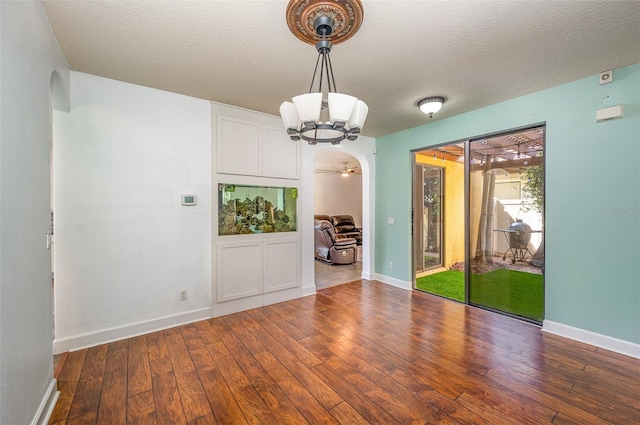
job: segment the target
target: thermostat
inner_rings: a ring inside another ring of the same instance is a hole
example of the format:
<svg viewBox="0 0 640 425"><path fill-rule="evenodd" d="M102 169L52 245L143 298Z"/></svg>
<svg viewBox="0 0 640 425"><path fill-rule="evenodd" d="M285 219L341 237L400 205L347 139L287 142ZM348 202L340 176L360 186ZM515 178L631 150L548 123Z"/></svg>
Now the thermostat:
<svg viewBox="0 0 640 425"><path fill-rule="evenodd" d="M192 206L197 205L197 196L192 194L181 195L182 201L182 205L185 206Z"/></svg>

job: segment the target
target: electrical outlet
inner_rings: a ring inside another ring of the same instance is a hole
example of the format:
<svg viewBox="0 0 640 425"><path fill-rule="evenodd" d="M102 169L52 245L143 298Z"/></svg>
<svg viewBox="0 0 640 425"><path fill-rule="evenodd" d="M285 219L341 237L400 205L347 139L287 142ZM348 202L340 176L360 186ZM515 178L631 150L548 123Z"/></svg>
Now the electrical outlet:
<svg viewBox="0 0 640 425"><path fill-rule="evenodd" d="M180 293L180 301L186 301L187 299L187 290L181 290Z"/></svg>
<svg viewBox="0 0 640 425"><path fill-rule="evenodd" d="M389 262L388 264L388 268L391 269L393 269L393 262Z"/></svg>

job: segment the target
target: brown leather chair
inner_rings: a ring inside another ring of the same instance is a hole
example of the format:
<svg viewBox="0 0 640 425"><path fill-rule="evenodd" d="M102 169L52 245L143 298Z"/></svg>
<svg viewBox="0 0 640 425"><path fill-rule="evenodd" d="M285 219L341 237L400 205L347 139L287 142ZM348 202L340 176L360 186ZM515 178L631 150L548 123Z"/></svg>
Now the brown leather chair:
<svg viewBox="0 0 640 425"><path fill-rule="evenodd" d="M329 221L323 220L315 220L314 224L315 258L333 264L351 264L357 262L357 247L356 240L352 238L348 238L336 239L333 226Z"/></svg>
<svg viewBox="0 0 640 425"><path fill-rule="evenodd" d="M362 229L356 227L354 219L351 215L331 215L331 221L333 225L335 233L337 239L352 238L356 240L357 245L362 245Z"/></svg>

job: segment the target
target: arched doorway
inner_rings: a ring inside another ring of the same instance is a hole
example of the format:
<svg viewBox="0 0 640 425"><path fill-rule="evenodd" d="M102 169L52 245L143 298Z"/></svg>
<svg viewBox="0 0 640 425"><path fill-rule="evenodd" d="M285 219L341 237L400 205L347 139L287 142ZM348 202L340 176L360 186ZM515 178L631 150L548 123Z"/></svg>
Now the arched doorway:
<svg viewBox="0 0 640 425"><path fill-rule="evenodd" d="M363 189L362 166L359 159L351 153L341 149L326 149L319 151L314 157L314 227L317 223L315 219L326 219L333 224L338 217L346 218L347 225L350 217L356 230L362 231L363 225ZM314 273L316 288L319 289L360 279L362 275L362 238L358 238L354 248L350 248L346 250L334 250L334 256L339 252L346 256L347 261L341 261L344 257L335 261L322 255L324 246L317 246L322 243L314 239L315 251Z"/></svg>

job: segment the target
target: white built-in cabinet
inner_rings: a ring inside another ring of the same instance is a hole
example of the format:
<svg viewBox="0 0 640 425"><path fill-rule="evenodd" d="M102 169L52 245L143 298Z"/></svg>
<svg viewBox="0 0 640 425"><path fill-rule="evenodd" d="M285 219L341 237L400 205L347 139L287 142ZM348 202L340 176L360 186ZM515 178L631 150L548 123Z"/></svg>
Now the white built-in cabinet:
<svg viewBox="0 0 640 425"><path fill-rule="evenodd" d="M222 266L218 268L217 279L219 283L217 289L217 301L222 302L299 287L298 259L299 243L298 238L287 238L271 237L256 240L223 242L217 243L217 263Z"/></svg>
<svg viewBox="0 0 640 425"><path fill-rule="evenodd" d="M212 239L214 243L214 292L213 315L218 316L295 298L301 297L301 247L299 217L297 226L298 231L293 232L219 236L217 214L217 189L219 183L264 186L300 187L300 144L289 139L282 126L280 118L213 103L212 112L215 163L212 200L214 200L213 211Z"/></svg>
<svg viewBox="0 0 640 425"><path fill-rule="evenodd" d="M217 172L219 173L276 178L299 179L300 170L299 151L299 143L292 141L281 126L277 127L257 122L243 120L226 116L218 115L216 119L217 123Z"/></svg>

